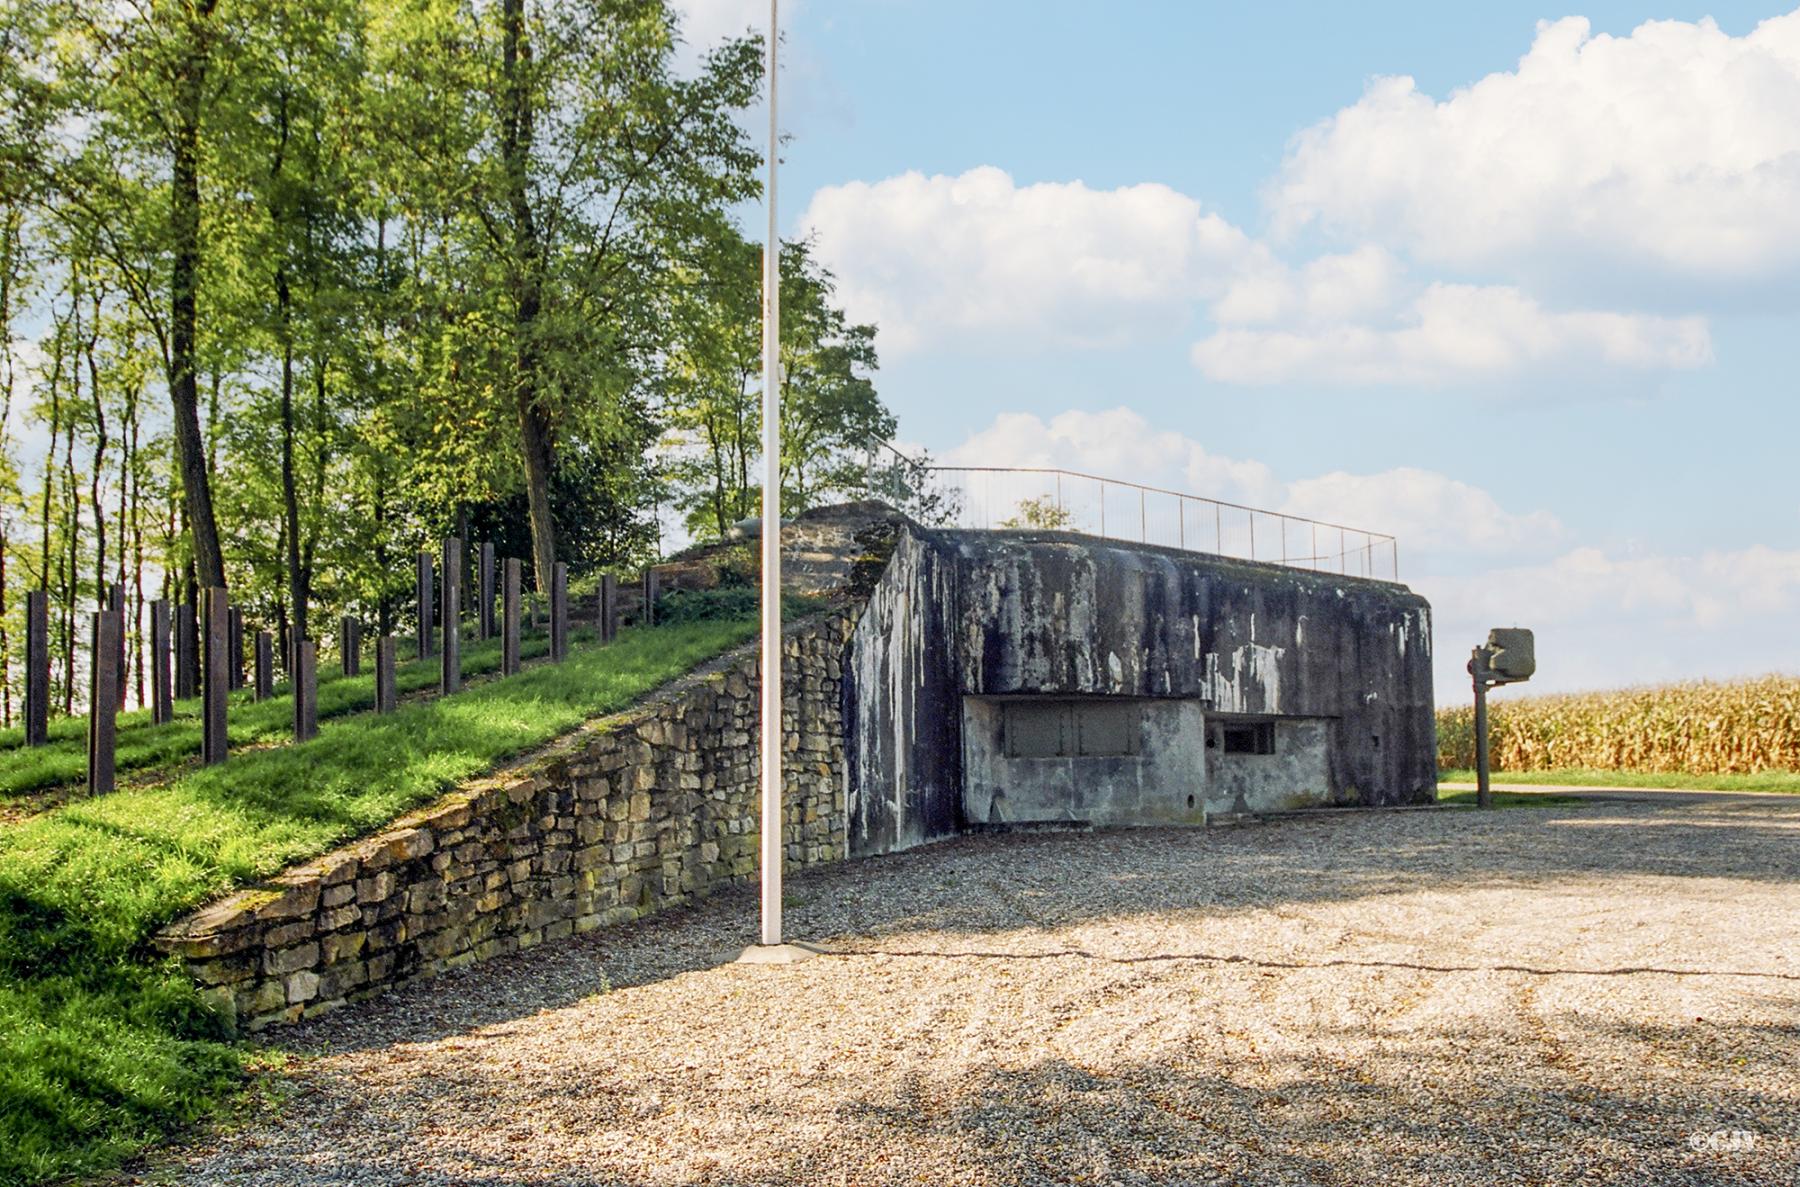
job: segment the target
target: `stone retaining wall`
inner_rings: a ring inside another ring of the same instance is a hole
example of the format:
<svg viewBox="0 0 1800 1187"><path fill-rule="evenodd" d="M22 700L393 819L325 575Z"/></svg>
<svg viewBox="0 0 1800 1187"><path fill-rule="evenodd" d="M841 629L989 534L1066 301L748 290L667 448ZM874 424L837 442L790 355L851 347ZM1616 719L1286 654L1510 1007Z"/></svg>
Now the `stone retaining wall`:
<svg viewBox="0 0 1800 1187"><path fill-rule="evenodd" d="M592 723L519 767L456 791L372 837L286 872L263 887L242 892L165 928L157 943L179 957L214 1002L243 1030L296 1021L409 980L678 905L754 875L759 861L758 662L754 644L721 658L625 714ZM786 864L791 869L846 857L846 778L840 695L841 665L855 613L836 611L792 626L784 641Z"/></svg>

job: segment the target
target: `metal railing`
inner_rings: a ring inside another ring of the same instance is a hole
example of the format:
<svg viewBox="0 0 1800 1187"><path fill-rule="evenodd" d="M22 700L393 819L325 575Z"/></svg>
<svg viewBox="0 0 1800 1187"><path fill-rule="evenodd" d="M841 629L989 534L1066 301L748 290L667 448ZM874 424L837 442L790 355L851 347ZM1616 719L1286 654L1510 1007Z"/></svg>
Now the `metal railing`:
<svg viewBox="0 0 1800 1187"><path fill-rule="evenodd" d="M982 529L1023 528L1069 531L1365 578L1398 581L1397 539L1392 535L1075 471L1044 468L929 466L924 468L939 491L947 526Z"/></svg>

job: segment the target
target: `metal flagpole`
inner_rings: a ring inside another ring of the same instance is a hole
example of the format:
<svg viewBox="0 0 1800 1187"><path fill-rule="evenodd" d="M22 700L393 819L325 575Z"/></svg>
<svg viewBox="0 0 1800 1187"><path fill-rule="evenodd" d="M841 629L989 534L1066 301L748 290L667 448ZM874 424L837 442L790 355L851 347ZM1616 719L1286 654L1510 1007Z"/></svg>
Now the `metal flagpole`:
<svg viewBox="0 0 1800 1187"><path fill-rule="evenodd" d="M779 333L779 255L777 185L778 138L777 101L778 0L770 0L767 63L769 131L767 157L766 209L768 222L763 263L763 351L762 446L764 461L761 522L761 856L761 944L769 946L782 944L782 729L780 537L781 533Z"/></svg>

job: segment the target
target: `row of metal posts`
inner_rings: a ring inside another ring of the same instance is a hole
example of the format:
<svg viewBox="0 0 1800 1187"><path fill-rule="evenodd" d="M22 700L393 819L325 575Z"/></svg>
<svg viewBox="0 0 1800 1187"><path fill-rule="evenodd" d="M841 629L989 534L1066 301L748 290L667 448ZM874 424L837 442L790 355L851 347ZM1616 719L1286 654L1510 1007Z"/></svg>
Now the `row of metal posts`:
<svg viewBox="0 0 1800 1187"><path fill-rule="evenodd" d="M222 588L208 588L199 607L177 603L173 620L167 600L151 602L151 721L158 724L173 720L173 700L202 697L202 764L223 763L228 754L226 693L244 686L242 616ZM90 691L88 722L88 783L93 794L112 791L116 781L116 716L122 708L126 689L123 586L113 585L105 608L90 615ZM420 658L440 653L440 691L447 694L461 689L462 539L452 537L443 541L441 590L434 598L434 558L426 551L418 556L417 581ZM502 675L514 675L521 670L522 562L514 558L503 561L500 622L494 614L495 556L491 542L478 546L478 605L474 623L480 640L502 635ZM46 744L49 700L48 595L44 589L27 592L24 728L26 746ZM288 650L293 693L293 736L297 742L314 738L318 730L316 641L295 637ZM551 575L549 605L550 660L566 660L569 644L567 564L557 561ZM390 713L397 709L396 644L392 634L377 639L375 657L375 712ZM253 697L261 702L274 696L274 635L265 629L254 638ZM619 617L616 576L603 574L596 597L596 626L601 643L616 638ZM362 622L346 615L339 625L340 663L346 677L361 673ZM645 568L643 623L652 624L658 583L654 569Z"/></svg>

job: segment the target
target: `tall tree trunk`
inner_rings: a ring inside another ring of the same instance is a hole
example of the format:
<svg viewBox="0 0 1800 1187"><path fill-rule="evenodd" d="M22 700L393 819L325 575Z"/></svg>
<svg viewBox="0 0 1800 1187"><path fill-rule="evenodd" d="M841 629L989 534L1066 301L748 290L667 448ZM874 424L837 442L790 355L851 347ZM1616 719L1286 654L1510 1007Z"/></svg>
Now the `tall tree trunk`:
<svg viewBox="0 0 1800 1187"><path fill-rule="evenodd" d="M145 696L145 656L144 615L145 611L143 534L141 518L141 462L138 451L139 434L138 401L140 393L134 390L126 398L126 462L129 480L129 503L122 489L120 532L121 584L124 580L126 534L129 530L132 556L131 569L134 591L133 628L134 686L137 705L141 708L147 704Z"/></svg>
<svg viewBox="0 0 1800 1187"><path fill-rule="evenodd" d="M10 413L15 375L11 342L12 280L16 265L20 218L16 204L8 202L5 208L5 221L0 226L0 366L5 366L4 387L0 389L0 441L7 441L10 428ZM7 596L6 569L7 540L4 517L0 517L0 724L10 728L12 721L11 653L6 623Z"/></svg>
<svg viewBox="0 0 1800 1187"><path fill-rule="evenodd" d="M282 336L281 417L282 432L281 475L283 502L283 532L288 573L289 601L293 628L301 639L307 638L309 592L301 556L299 510L295 471L295 449L296 429L293 404L293 355L291 325L291 295L284 268L277 269L275 280L278 313Z"/></svg>
<svg viewBox="0 0 1800 1187"><path fill-rule="evenodd" d="M200 580L208 587L224 587L225 578L205 447L199 424L197 375L199 238L201 206L198 177L200 128L210 52L210 20L218 0L195 0L188 23L189 38L175 76L175 109L172 115L170 351L168 382L177 459L194 558Z"/></svg>
<svg viewBox="0 0 1800 1187"><path fill-rule="evenodd" d="M379 592L377 610L379 635L384 636L392 633L394 617L393 602L389 582L389 545L387 504L385 484L385 468L382 457L377 452L372 461L375 469L372 485L372 517L376 527L374 558Z"/></svg>
<svg viewBox="0 0 1800 1187"><path fill-rule="evenodd" d="M65 442L63 488L67 520L65 525L66 545L60 560L63 569L62 608L62 631L64 667L64 713L73 714L76 681L74 663L77 642L75 613L79 596L80 538L80 489L73 461L76 432L75 418L72 414L68 421ZM79 399L79 364L71 367L72 380L71 403Z"/></svg>
<svg viewBox="0 0 1800 1187"><path fill-rule="evenodd" d="M93 317L82 347L88 370L90 394L94 409L95 433L90 480L90 498L95 528L95 594L98 607L103 610L109 606L106 555L108 534L106 510L102 494L103 476L108 433L96 356L97 342L100 332L101 294L96 292L91 296Z"/></svg>
<svg viewBox="0 0 1800 1187"><path fill-rule="evenodd" d="M548 593L556 552L549 488L555 464L553 427L543 407L539 373L540 358L535 338L543 295L543 254L529 192L529 171L533 134L531 52L525 26L524 0L502 0L504 99L501 149L513 239L509 265L515 298L515 402L519 418L522 461L526 483L536 584L540 593Z"/></svg>

